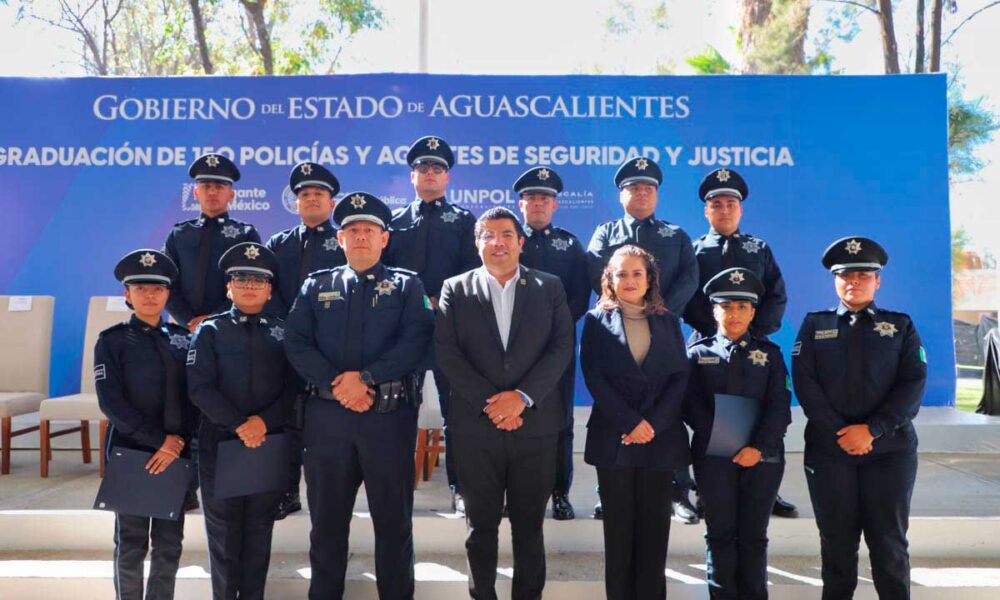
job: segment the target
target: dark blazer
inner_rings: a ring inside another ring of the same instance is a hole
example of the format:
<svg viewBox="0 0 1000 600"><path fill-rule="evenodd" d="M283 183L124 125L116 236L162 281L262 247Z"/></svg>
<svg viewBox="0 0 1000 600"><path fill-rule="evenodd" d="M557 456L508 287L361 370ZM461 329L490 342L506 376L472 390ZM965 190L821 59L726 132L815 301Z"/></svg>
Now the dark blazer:
<svg viewBox="0 0 1000 600"><path fill-rule="evenodd" d="M565 412L557 385L568 365L573 351L573 324L562 283L556 276L522 266L516 289L508 347L504 350L487 286L476 269L446 280L442 288L435 332L435 345L438 363L451 384L451 402L448 425L454 433L498 436L505 433L495 427L484 412L487 398L501 391L520 390L535 403L523 412L524 425L512 435L526 437L555 434L565 427Z"/></svg>
<svg viewBox="0 0 1000 600"><path fill-rule="evenodd" d="M595 403L589 420L584 461L598 467L634 467L658 470L671 470L691 463L687 432L682 421L682 408L689 369L685 345L677 316L672 313L648 316L651 340L647 356L641 367L635 361L628 346L620 309L608 310L596 308L585 314L580 357L583 376ZM631 432L645 418L657 434L649 444L623 445L620 436Z"/></svg>

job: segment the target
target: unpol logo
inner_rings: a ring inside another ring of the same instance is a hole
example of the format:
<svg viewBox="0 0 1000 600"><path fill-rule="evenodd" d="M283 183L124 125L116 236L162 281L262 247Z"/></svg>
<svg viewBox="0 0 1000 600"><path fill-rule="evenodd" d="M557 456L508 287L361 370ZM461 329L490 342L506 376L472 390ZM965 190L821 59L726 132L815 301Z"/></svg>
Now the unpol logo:
<svg viewBox="0 0 1000 600"><path fill-rule="evenodd" d="M287 184L282 191L281 196L282 204L287 211L292 214L298 215L296 204L297 196L290 188Z"/></svg>

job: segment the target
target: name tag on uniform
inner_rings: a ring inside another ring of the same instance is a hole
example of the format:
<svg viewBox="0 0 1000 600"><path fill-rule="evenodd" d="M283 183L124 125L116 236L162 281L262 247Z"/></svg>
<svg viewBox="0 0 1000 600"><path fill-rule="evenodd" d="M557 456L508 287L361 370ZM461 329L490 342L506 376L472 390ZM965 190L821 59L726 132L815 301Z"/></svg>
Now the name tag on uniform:
<svg viewBox="0 0 1000 600"><path fill-rule="evenodd" d="M814 338L816 340L834 339L838 337L838 329L829 329L825 330L819 330L815 331Z"/></svg>
<svg viewBox="0 0 1000 600"><path fill-rule="evenodd" d="M720 364L721 358L717 356L698 356L698 365L707 364L705 365L712 364Z"/></svg>
<svg viewBox="0 0 1000 600"><path fill-rule="evenodd" d="M318 301L325 302L340 298L341 294L339 291L330 291L326 292L320 292L318 295Z"/></svg>

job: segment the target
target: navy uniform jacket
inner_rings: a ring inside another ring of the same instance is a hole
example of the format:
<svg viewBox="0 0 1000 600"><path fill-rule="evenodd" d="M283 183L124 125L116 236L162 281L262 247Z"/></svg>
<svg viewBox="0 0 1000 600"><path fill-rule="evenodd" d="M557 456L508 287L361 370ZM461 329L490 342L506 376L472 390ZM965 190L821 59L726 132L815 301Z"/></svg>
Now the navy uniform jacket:
<svg viewBox="0 0 1000 600"><path fill-rule="evenodd" d="M434 321L426 299L422 283L413 273L379 264L366 272L358 274L348 266L312 273L305 283L288 316L285 343L289 360L302 377L317 388L322 397L331 399L331 382L343 371L361 370L370 372L376 384L398 380L408 374L424 372L432 363L431 349ZM351 291L359 276L371 278L372 284L367 287L363 325L363 340L351 340L348 336L348 308ZM350 343L362 343L363 365L345 365L345 355Z"/></svg>
<svg viewBox="0 0 1000 600"><path fill-rule="evenodd" d="M779 330L787 302L784 279L769 245L760 238L737 231L732 237L735 250L734 267L745 268L754 272L763 284L765 291L757 305L756 314L750 326L750 333L757 337L769 336ZM703 287L710 279L723 270L721 256L724 239L713 229L694 242L694 251L697 258L700 278L698 287L684 314L684 320L705 337L712 337L717 329L717 324L713 316L711 303L703 291Z"/></svg>
<svg viewBox="0 0 1000 600"><path fill-rule="evenodd" d="M567 297L567 302L574 322L580 319L588 309L591 290L587 275L587 256L584 248L576 236L564 229L550 225L542 230L534 231L529 227L525 227L528 236L520 257L520 263L525 266L555 275L562 281Z"/></svg>
<svg viewBox="0 0 1000 600"><path fill-rule="evenodd" d="M674 314L681 315L699 284L698 265L689 236L678 226L651 216L652 242L643 247L655 257L659 270L660 291L665 305ZM588 267L590 282L596 293L600 294L600 278L605 266L616 249L627 244L638 245L634 228L637 220L629 214L620 219L602 224L595 231L588 247Z"/></svg>
<svg viewBox="0 0 1000 600"><path fill-rule="evenodd" d="M648 316L651 340L648 354L641 367L635 361L628 346L620 309L608 311L598 306L585 314L580 357L583 376L595 403L589 419L584 461L597 467L628 467L658 470L671 470L691 463L687 433L682 420L684 392L689 370L679 319L671 313ZM621 435L630 433L644 419L649 422L657 435L647 444L623 445Z"/></svg>
<svg viewBox="0 0 1000 600"><path fill-rule="evenodd" d="M449 203L443 197L430 203L425 203L418 198L407 206L394 210L390 228L391 232L390 243L382 260L384 264L409 270L418 274L428 296L438 297L445 279L480 266L481 262L475 247L474 232L476 217L466 209Z"/></svg>
<svg viewBox="0 0 1000 600"><path fill-rule="evenodd" d="M303 254L303 244L309 229L303 223L295 227L274 234L264 245L274 253L278 263L277 288L273 291L271 300L264 309L270 314L285 318L299 293L303 282L299 281L299 277ZM316 245L313 250L310 272L329 269L346 264L346 257L337 240L337 229L330 221L313 228Z"/></svg>
<svg viewBox="0 0 1000 600"><path fill-rule="evenodd" d="M848 425L865 423L882 431L868 457L915 449L917 438L912 422L918 412L924 392L927 371L925 355L918 332L907 314L880 309L873 303L866 308L868 323L864 324L864 357L863 372L864 398L848 398L848 342L850 313L844 305L836 309L807 313L792 351L793 381L796 395L808 419L805 436L807 448L847 460L862 458L849 456L836 443L838 430Z"/></svg>
<svg viewBox="0 0 1000 600"><path fill-rule="evenodd" d="M211 237L211 245L203 300L200 305L194 305L195 300L193 296L196 286L202 226L208 218L202 214L199 218L178 223L169 232L163 250L175 263L179 271L179 278L174 284L166 308L176 321L184 325L197 316L214 314L227 310L231 303L226 297L226 283L224 275L218 266L219 259L230 247L243 242L260 242L260 236L253 226L230 218L226 212L215 218L216 228Z"/></svg>
<svg viewBox="0 0 1000 600"><path fill-rule="evenodd" d="M160 326L154 328L133 315L129 321L112 326L101 333L95 346L94 363L96 390L101 411L109 418L111 427L108 433L109 448L117 446L150 451L159 450L169 433L164 430L165 370L153 336L163 336L169 343L171 354L177 366L179 380L177 384L182 410L182 430L176 433L188 442L196 426L197 412L188 398L184 364L189 344L189 334L187 328L161 321Z"/></svg>
<svg viewBox="0 0 1000 600"><path fill-rule="evenodd" d="M189 394L194 403L219 433L216 439L226 439L251 416L258 415L263 419L269 433L284 426L292 409L297 383L293 370L286 360L283 344L285 325L283 320L260 312L260 321L256 326L261 327L266 350L264 363L253 367L264 371L257 375L264 385L253 387L250 367L251 355L251 335L247 321L250 317L234 306L230 310L204 320L195 333L187 359L187 371Z"/></svg>
<svg viewBox="0 0 1000 600"><path fill-rule="evenodd" d="M740 386L733 394L757 400L761 407L758 425L749 445L761 451L763 459L776 462L783 461L784 449L783 438L791 421L790 404L790 381L780 348L772 342L746 334L738 340L732 341L720 334L694 342L688 349L691 372L685 398L685 420L694 432L692 443L692 454L697 458L704 457L708 445L714 420L714 399L716 394L727 394L731 353L734 347L738 347Z"/></svg>

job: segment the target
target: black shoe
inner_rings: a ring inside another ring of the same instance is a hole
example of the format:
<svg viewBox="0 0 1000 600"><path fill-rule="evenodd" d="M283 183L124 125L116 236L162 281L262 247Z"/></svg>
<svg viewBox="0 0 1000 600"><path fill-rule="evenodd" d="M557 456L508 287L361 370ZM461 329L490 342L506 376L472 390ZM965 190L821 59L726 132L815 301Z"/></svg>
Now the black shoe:
<svg viewBox="0 0 1000 600"><path fill-rule="evenodd" d="M593 518L597 520L603 520L603 506L601 502L598 502L594 507Z"/></svg>
<svg viewBox="0 0 1000 600"><path fill-rule="evenodd" d="M298 491L286 493L279 503L276 515L274 520L282 520L290 514L300 511L302 507Z"/></svg>
<svg viewBox="0 0 1000 600"><path fill-rule="evenodd" d="M552 500L552 511L554 519L562 521L575 519L575 512L573 507L568 498L567 494L561 492L553 493Z"/></svg>
<svg viewBox="0 0 1000 600"><path fill-rule="evenodd" d="M186 513L200 508L200 503L197 496L196 492L189 490L186 494L182 510Z"/></svg>
<svg viewBox="0 0 1000 600"><path fill-rule="evenodd" d="M796 518L799 516L796 505L790 502L783 500L780 496L777 496L771 513L775 516L786 518Z"/></svg>
<svg viewBox="0 0 1000 600"><path fill-rule="evenodd" d="M699 523L700 519L695 508L691 504L688 498L682 498L681 500L672 502L673 515L685 524L691 525Z"/></svg>
<svg viewBox="0 0 1000 600"><path fill-rule="evenodd" d="M460 493L456 491L452 491L452 508L454 512L461 514L465 514L465 506L464 499Z"/></svg>

